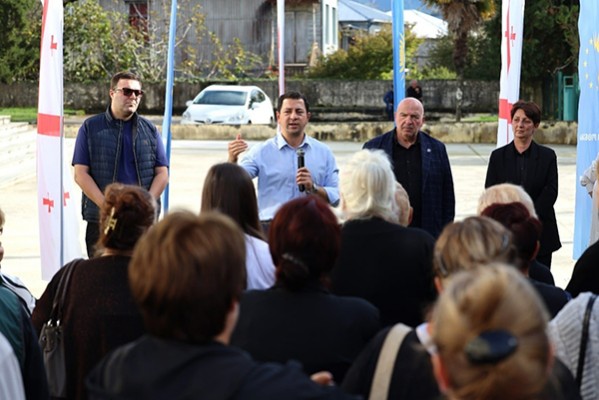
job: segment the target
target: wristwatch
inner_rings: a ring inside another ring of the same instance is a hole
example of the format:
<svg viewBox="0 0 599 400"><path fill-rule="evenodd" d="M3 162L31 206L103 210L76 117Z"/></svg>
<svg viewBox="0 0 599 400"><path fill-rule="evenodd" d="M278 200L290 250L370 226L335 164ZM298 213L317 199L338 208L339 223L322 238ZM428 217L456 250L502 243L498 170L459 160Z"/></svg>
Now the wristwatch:
<svg viewBox="0 0 599 400"><path fill-rule="evenodd" d="M307 191L309 195L310 194L316 194L318 190L318 188L317 184L313 183L312 185L312 189L309 191Z"/></svg>

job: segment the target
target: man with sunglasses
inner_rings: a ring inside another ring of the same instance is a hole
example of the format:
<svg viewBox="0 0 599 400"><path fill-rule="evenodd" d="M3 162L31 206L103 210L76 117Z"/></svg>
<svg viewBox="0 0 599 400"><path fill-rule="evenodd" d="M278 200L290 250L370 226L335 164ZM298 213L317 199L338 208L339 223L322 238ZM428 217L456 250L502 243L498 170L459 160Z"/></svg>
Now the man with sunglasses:
<svg viewBox="0 0 599 400"><path fill-rule="evenodd" d="M138 185L144 187L158 200L168 182L168 162L160 134L152 122L138 115L137 110L143 95L140 79L134 73L124 71L112 76L109 94L111 99L110 105L104 113L88 118L80 128L77 136L73 159L75 181L82 188L82 215L87 224L86 239L88 257L94 257L94 248L99 236L99 208L104 200L103 191L108 184L115 182Z"/></svg>

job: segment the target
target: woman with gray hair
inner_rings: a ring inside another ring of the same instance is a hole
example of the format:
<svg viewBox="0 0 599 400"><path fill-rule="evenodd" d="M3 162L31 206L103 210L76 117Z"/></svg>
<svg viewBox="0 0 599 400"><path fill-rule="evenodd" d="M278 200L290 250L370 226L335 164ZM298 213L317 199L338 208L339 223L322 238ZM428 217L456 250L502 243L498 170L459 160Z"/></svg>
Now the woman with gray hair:
<svg viewBox="0 0 599 400"><path fill-rule="evenodd" d="M361 297L369 301L379 309L383 327L399 322L412 326L420 324L424 319L424 311L435 298L431 263L434 238L424 230L400 226L398 222L397 204L395 200L395 179L390 162L384 152L377 150L363 150L356 153L340 171L341 211L345 220L342 227L341 250L337 265L333 270L331 279L333 293L340 295Z"/></svg>

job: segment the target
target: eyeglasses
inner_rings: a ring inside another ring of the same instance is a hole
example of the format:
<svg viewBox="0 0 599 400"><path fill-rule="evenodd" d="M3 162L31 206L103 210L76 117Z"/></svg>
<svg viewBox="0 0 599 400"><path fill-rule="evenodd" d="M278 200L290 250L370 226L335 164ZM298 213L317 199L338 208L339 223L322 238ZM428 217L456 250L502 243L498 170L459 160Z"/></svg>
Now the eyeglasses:
<svg viewBox="0 0 599 400"><path fill-rule="evenodd" d="M116 88L115 91L120 91L122 92L124 96L129 97L133 94L137 95L136 96L136 97L140 97L144 94L143 90L139 90L127 88Z"/></svg>

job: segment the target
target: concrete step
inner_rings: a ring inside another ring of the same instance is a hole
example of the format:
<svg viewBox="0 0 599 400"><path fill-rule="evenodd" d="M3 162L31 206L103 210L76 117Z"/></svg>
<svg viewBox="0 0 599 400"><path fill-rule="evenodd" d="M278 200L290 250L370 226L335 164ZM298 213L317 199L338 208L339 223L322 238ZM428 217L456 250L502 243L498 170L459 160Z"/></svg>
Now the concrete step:
<svg viewBox="0 0 599 400"><path fill-rule="evenodd" d="M16 123L0 124L0 142L6 140L16 134L20 134L34 129L35 131L35 127L25 122L20 123Z"/></svg>
<svg viewBox="0 0 599 400"><path fill-rule="evenodd" d="M10 117L0 116L0 187L8 185L20 180L28 178L35 175L36 155L36 145L37 133L35 127L26 123L14 123L10 122Z"/></svg>
<svg viewBox="0 0 599 400"><path fill-rule="evenodd" d="M0 157L2 158L2 164L5 160L12 159L18 159L30 154L35 154L36 138L37 134L36 131L30 129L26 131L20 132L1 139Z"/></svg>

